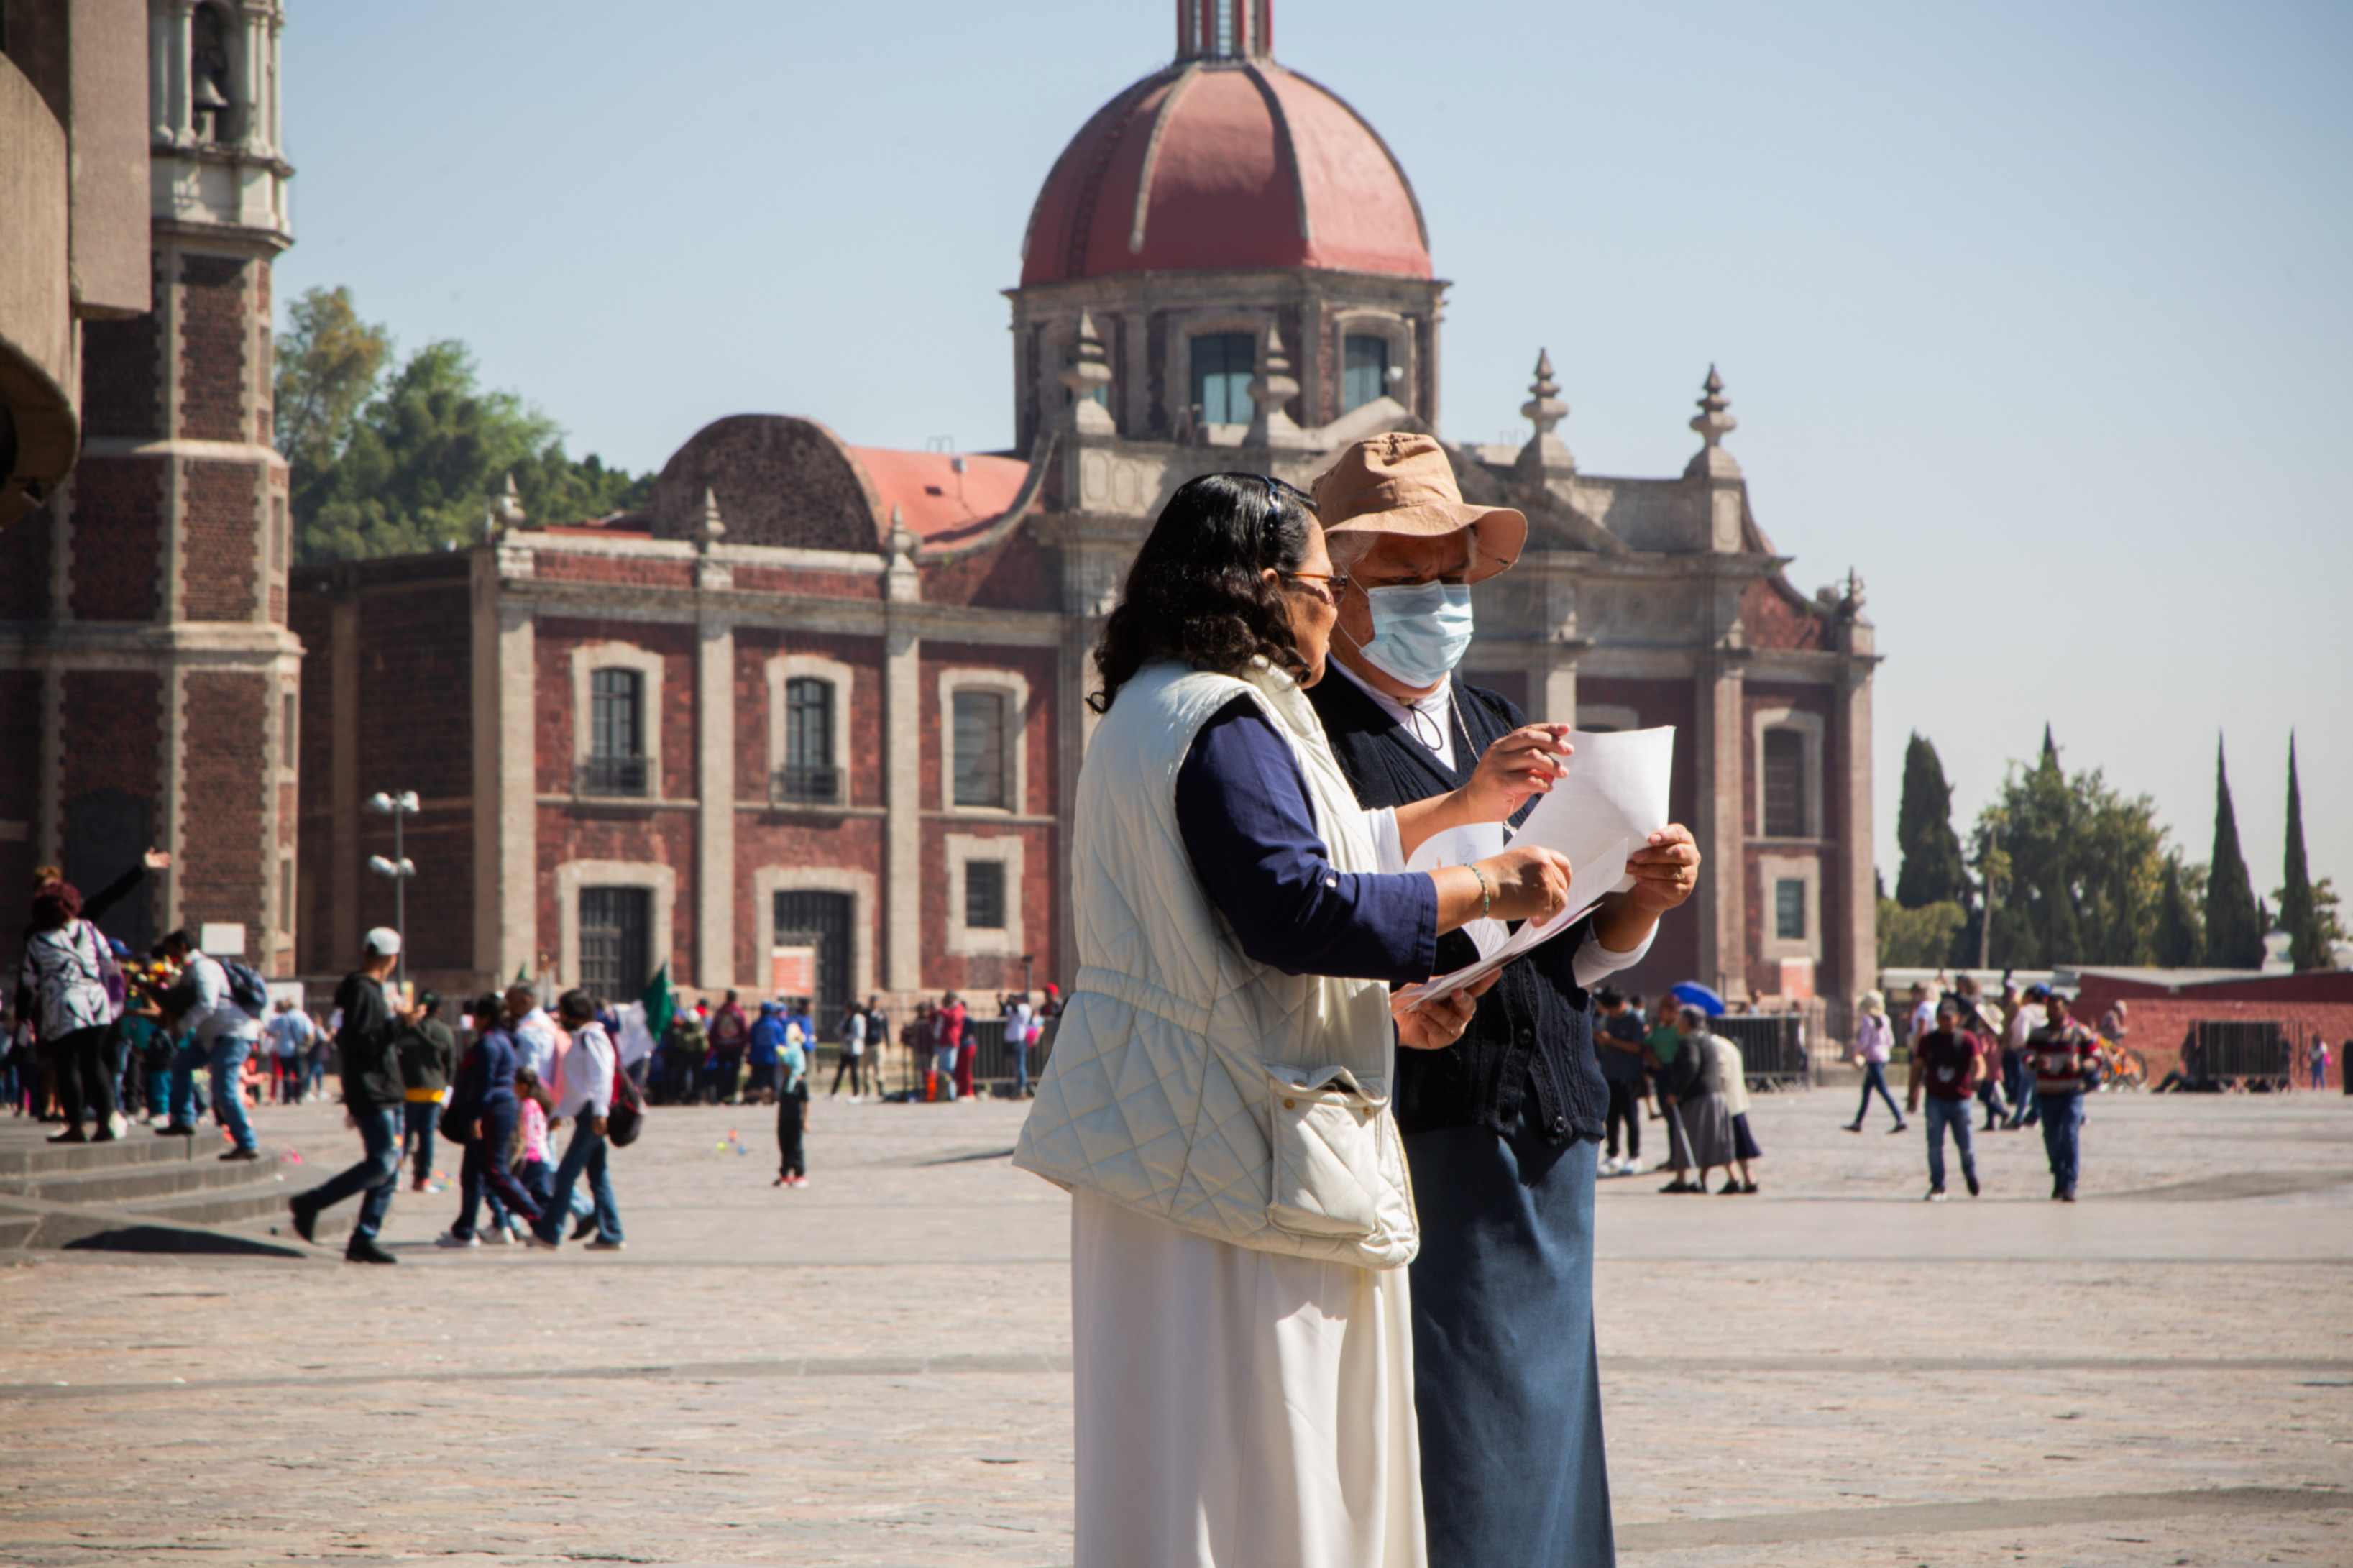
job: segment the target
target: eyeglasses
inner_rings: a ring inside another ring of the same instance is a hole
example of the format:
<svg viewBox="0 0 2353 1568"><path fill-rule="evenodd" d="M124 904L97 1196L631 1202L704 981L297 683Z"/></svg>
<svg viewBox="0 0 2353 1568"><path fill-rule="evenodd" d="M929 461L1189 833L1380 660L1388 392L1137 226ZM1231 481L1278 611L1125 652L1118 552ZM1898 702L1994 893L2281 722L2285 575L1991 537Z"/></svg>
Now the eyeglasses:
<svg viewBox="0 0 2353 1568"><path fill-rule="evenodd" d="M1324 601L1336 608L1339 595L1346 591L1351 580L1347 574L1336 571L1330 573L1296 573L1283 572L1277 574L1288 580L1311 585Z"/></svg>

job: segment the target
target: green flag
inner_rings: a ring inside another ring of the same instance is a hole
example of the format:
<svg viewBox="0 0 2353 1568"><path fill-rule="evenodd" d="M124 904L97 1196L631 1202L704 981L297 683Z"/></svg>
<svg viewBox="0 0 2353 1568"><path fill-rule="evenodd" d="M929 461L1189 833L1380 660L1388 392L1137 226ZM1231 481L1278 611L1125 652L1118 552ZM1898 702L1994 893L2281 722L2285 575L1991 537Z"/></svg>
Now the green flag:
<svg viewBox="0 0 2353 1568"><path fill-rule="evenodd" d="M670 986L666 961L648 983L640 998L645 1013L647 1030L657 1043L661 1040L675 1012L675 997Z"/></svg>

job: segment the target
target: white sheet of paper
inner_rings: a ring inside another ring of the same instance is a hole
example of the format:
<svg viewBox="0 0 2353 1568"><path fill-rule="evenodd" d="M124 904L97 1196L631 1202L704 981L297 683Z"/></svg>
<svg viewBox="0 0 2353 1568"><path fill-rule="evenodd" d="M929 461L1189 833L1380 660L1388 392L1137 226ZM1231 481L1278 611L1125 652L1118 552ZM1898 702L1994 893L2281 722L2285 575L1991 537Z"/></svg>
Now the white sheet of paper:
<svg viewBox="0 0 2353 1568"><path fill-rule="evenodd" d="M1632 886L1625 868L1627 857L1668 822L1668 784L1672 771L1673 727L1608 733L1571 732L1575 753L1564 780L1542 798L1511 839L1513 845L1534 845L1556 849L1568 858L1572 869L1571 895L1565 911L1544 923L1529 922L1495 948L1479 944L1480 961L1399 994L1413 1006L1451 993L1553 937L1588 912L1606 894Z"/></svg>

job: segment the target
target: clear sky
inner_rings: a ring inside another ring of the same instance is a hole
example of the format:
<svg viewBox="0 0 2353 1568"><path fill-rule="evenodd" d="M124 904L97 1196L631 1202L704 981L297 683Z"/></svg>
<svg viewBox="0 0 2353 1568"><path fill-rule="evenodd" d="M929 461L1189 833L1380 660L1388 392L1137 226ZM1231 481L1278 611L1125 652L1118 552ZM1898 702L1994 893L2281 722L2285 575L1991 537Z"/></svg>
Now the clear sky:
<svg viewBox="0 0 2353 1568"><path fill-rule="evenodd" d="M1548 345L1572 413L1561 432L1588 472L1672 476L1697 442L1683 426L1709 361L1722 364L1756 510L1803 592L1858 567L1886 659L1876 682L1879 862L1893 886L1894 809L1906 734L1918 728L1943 753L1963 826L2050 720L2067 762L2148 795L2195 859L2210 847L2215 735L2227 731L2241 828L2260 894L2279 882L2287 736L2297 731L2314 872L2353 881L2353 403L2346 385L2353 347L2353 7L2329 4L1560 5L1557 0L1277 0L1276 50L1373 119L1415 180L1451 299L1442 343L1446 435L1515 441L1535 350ZM720 0L668 7L576 0L560 8L417 0L394 6L295 0L283 40L298 245L279 265L280 296L340 282L407 348L444 335L470 343L490 383L519 392L565 426L575 451L647 469L712 418L743 410L807 414L857 443L996 448L1011 438L1008 287L1037 184L1088 112L1172 52L1169 0L913 0L894 5Z"/></svg>

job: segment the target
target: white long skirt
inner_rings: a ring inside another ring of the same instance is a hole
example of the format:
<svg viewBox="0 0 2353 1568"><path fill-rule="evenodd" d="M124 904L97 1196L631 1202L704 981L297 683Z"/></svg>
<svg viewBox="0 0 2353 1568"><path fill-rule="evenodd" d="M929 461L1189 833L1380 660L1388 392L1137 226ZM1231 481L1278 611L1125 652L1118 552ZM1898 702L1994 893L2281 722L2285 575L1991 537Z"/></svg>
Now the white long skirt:
<svg viewBox="0 0 2353 1568"><path fill-rule="evenodd" d="M1072 1252L1078 1568L1424 1568L1426 1554L1413 1386L1409 1285L1406 1269L1371 1270L1250 1250L1198 1237L1083 1193L1073 1195Z"/></svg>

